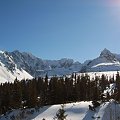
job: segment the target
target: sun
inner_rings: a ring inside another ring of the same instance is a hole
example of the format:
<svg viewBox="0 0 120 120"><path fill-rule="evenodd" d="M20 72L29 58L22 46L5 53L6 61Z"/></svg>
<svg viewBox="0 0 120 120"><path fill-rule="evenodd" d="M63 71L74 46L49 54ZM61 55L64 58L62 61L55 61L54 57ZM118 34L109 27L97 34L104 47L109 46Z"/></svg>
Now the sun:
<svg viewBox="0 0 120 120"><path fill-rule="evenodd" d="M107 0L107 5L109 13L110 17L111 15L111 20L114 20L112 21L118 25L116 26L120 25L120 0ZM108 1L109 1L109 2L108 3Z"/></svg>
<svg viewBox="0 0 120 120"><path fill-rule="evenodd" d="M120 7L120 0L109 0L109 5L115 7Z"/></svg>

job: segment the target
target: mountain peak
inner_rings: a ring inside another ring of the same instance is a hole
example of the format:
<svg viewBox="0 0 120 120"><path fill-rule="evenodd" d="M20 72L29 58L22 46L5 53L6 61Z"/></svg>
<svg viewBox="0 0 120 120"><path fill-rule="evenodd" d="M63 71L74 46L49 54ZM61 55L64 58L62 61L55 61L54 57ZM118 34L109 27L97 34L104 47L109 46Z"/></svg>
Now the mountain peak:
<svg viewBox="0 0 120 120"><path fill-rule="evenodd" d="M108 56L113 56L113 55L109 50L105 48L101 53L100 56L103 57L110 55Z"/></svg>
<svg viewBox="0 0 120 120"><path fill-rule="evenodd" d="M16 49L12 52L20 52L20 51Z"/></svg>
<svg viewBox="0 0 120 120"><path fill-rule="evenodd" d="M0 49L0 53L3 54L4 52L5 51L1 51Z"/></svg>
<svg viewBox="0 0 120 120"><path fill-rule="evenodd" d="M106 48L104 48L102 52L100 53L104 52L102 53L105 53L108 52L106 53L111 52Z"/></svg>

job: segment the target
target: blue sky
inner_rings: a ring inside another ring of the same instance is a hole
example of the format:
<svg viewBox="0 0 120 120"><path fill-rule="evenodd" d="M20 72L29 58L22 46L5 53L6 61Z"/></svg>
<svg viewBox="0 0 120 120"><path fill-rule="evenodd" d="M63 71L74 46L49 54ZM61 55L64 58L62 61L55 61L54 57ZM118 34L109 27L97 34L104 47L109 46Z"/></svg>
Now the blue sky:
<svg viewBox="0 0 120 120"><path fill-rule="evenodd" d="M90 0L74 0L0 0L0 49L3 50L12 51L17 50L29 52L41 58L46 59L72 58L78 61L83 62L87 59L92 59L98 56L103 49L106 48L115 53L120 53L120 4L117 0ZM116 1L118 2L112 2Z"/></svg>

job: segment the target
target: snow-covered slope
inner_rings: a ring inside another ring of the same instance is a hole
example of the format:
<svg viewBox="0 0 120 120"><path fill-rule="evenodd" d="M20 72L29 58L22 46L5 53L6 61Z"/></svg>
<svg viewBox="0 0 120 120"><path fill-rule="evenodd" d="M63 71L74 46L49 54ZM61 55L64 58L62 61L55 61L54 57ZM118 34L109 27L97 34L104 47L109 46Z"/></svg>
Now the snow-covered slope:
<svg viewBox="0 0 120 120"><path fill-rule="evenodd" d="M118 120L116 119L120 118L120 105L118 104L113 100L112 100L109 102L102 103L99 107L97 107L95 111L92 111L88 109L88 106L93 104L90 102L81 102L65 104L64 110L66 111L65 114L67 115L67 119L70 120L93 120L91 119L98 120ZM42 120L44 118L46 120L53 120L54 116L55 118L56 113L61 107L61 105L54 105L50 106L46 106L36 110L35 109L17 110L13 110L13 112L9 113L4 116L1 116L0 120L11 120L12 118L16 119L29 120Z"/></svg>
<svg viewBox="0 0 120 120"><path fill-rule="evenodd" d="M77 102L79 103L74 103L66 104L65 106L65 110L67 115L67 119L70 120L82 120L85 116L86 114L84 113L87 113L88 109L88 105L92 104L90 103L92 102ZM61 107L61 105L55 105L51 106L45 111L40 114L34 118L32 119L35 120L39 120L43 118L45 118L47 120L52 120L52 118L54 118L56 114L56 113Z"/></svg>
<svg viewBox="0 0 120 120"><path fill-rule="evenodd" d="M4 83L5 82L13 82L17 77L18 80L27 79L32 79L33 77L24 70L22 69L20 70L15 67L13 71L12 72L5 67L4 64L3 65L0 61L0 82Z"/></svg>
<svg viewBox="0 0 120 120"><path fill-rule="evenodd" d="M16 65L12 58L12 56L10 56L6 53L8 52L4 52L0 51L0 83L9 82L13 82L17 77L18 80L27 79L32 79L33 77L28 73L24 70L21 68L20 70L17 66L17 63Z"/></svg>

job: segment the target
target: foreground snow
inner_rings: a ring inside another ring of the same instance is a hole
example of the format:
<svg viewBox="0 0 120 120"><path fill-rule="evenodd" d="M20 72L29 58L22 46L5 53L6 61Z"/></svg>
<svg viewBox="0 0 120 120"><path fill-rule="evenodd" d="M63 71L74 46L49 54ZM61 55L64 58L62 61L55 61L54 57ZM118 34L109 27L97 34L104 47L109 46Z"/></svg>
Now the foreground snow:
<svg viewBox="0 0 120 120"><path fill-rule="evenodd" d="M68 114L67 119L70 120L92 120L94 118L96 120L99 118L99 120L110 120L110 116L112 119L112 120L116 118L118 118L120 110L120 106L117 105L113 102L115 101L110 101L112 102L108 102L101 104L101 106L97 108L96 107L96 111L92 111L88 109L88 105L91 105L91 102L80 102L76 103L66 104L65 109L67 116ZM56 113L60 107L60 105L55 105L50 107L45 111L43 112L33 119L34 120L42 120L40 119L45 118L47 120L52 120ZM114 112L116 111L116 113ZM116 110L115 109L116 107Z"/></svg>
<svg viewBox="0 0 120 120"><path fill-rule="evenodd" d="M110 102L106 102L101 104L99 108L98 106L96 109L96 111L92 111L88 109L88 105L90 105L93 103L89 102L81 102L65 104L65 110L67 115L67 119L70 120L93 120L91 119L98 120L110 120L118 119L119 116L120 118L119 112L120 114L120 105L114 102L116 101L112 100ZM24 114L24 115L20 113L23 113L23 111L21 110L15 110L9 114L0 118L0 120L12 120L9 118L13 118L13 114L16 119L27 120L43 120L41 119L45 118L45 120L53 120L54 116L55 116L57 111L61 108L61 105L53 105L51 106L47 106L43 107L38 110L32 109L28 109L24 111ZM22 115L22 119L21 117Z"/></svg>
<svg viewBox="0 0 120 120"><path fill-rule="evenodd" d="M85 116L85 114L88 110L88 105L92 104L90 103L92 102L77 102L79 103L74 103L66 104L65 106L65 110L67 115L67 119L74 120L80 120L81 119L82 120ZM55 116L57 111L61 108L61 105L55 105L51 106L45 111L40 114L35 118L32 120L39 120L43 118L45 118L47 120L52 120L54 116Z"/></svg>

